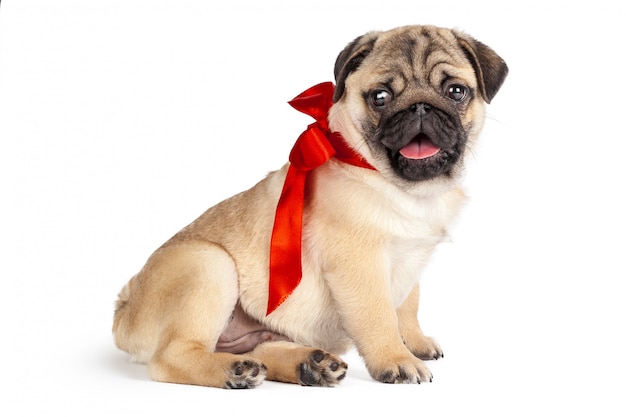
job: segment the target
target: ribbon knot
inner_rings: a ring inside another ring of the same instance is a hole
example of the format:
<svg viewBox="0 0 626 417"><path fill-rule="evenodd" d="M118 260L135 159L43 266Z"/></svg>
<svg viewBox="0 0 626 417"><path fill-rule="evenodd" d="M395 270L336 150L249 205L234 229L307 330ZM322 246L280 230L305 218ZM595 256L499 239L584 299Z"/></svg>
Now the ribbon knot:
<svg viewBox="0 0 626 417"><path fill-rule="evenodd" d="M319 121L308 126L307 130L301 134L291 151L289 159L290 163L295 169L303 171L310 171L320 166L330 159L336 152L330 143L327 138L329 132L321 127Z"/></svg>
<svg viewBox="0 0 626 417"><path fill-rule="evenodd" d="M315 121L301 134L294 145L289 158L290 163L276 211L270 246L269 296L267 310L268 315L287 299L300 282L302 275L302 222L305 199L306 182L309 172L322 165L333 157L352 165L370 169L375 169L357 153L347 145L339 133L330 131L328 124L328 113L332 105L334 85L328 81L310 88L289 102L293 108L313 117Z"/></svg>

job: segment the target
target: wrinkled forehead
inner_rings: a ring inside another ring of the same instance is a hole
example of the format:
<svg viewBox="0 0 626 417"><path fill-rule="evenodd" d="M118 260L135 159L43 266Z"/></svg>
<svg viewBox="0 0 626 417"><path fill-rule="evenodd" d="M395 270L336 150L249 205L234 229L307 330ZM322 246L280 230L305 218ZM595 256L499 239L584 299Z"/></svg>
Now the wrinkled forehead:
<svg viewBox="0 0 626 417"><path fill-rule="evenodd" d="M452 78L464 81L469 87L476 88L476 78L472 65L459 45L455 35L449 30L419 27L408 30L391 31L383 34L378 38L371 53L361 65L376 81L370 77L370 81L386 84L408 84L413 82L434 87L438 87L447 80Z"/></svg>

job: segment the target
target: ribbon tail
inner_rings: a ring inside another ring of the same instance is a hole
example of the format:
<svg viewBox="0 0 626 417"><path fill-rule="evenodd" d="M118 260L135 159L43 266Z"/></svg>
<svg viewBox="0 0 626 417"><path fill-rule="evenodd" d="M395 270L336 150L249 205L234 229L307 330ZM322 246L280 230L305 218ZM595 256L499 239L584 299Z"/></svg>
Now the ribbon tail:
<svg viewBox="0 0 626 417"><path fill-rule="evenodd" d="M272 233L270 251L269 291L266 315L274 311L290 295L300 282L302 275L301 245L302 239L302 225L306 172L299 171L291 165L288 170L282 192L277 206L274 227Z"/></svg>
<svg viewBox="0 0 626 417"><path fill-rule="evenodd" d="M333 103L332 99L334 88L333 83L327 82L312 87L289 102L295 109L313 117L316 121L301 134L291 151L289 159L290 163L276 211L270 246L270 263L268 301L266 315L270 314L288 298L302 280L302 234L303 212L305 200L305 188L308 172L317 168L334 156L343 162L362 167L373 169L362 157L348 146L339 133L330 133L328 125L328 112Z"/></svg>

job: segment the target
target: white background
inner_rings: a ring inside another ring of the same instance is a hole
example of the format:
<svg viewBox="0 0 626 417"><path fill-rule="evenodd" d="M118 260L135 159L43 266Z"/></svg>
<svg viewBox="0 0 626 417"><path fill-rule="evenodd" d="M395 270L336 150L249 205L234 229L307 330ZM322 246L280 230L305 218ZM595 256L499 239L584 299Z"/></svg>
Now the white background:
<svg viewBox="0 0 626 417"><path fill-rule="evenodd" d="M286 415L568 415L623 416L626 412L624 318L625 150L624 5L613 0L588 2L422 1L241 1L81 0L4 0L0 8L0 246L0 348L2 353L0 414L14 416L66 415L77 416L269 414ZM158 383L148 380L144 366L133 364L113 346L110 329L115 295L155 248L211 205L250 186L285 162L291 145L310 120L289 107L285 102L317 82L332 80L333 63L340 50L355 37L370 30L425 22L462 29L495 49L509 64L511 74L491 105L479 151L473 155L466 183L470 200L447 243L441 246L423 276L422 324L426 332L439 339L446 358L430 365L435 377L433 384L389 386L372 381L357 355L348 354L349 375L340 386L331 389L310 388L267 382L253 391L232 391Z"/></svg>

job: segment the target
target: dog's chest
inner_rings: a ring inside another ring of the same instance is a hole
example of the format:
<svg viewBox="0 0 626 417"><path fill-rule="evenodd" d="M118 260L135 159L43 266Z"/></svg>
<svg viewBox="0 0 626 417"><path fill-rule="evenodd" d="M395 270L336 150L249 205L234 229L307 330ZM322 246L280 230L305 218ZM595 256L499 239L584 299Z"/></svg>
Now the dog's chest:
<svg viewBox="0 0 626 417"><path fill-rule="evenodd" d="M429 238L423 237L419 239L392 239L387 245L385 249L385 255L389 277L389 284L394 305L399 306L406 298L413 287L418 281L423 268L427 263L436 245L443 239L443 235L438 236L434 235Z"/></svg>
<svg viewBox="0 0 626 417"><path fill-rule="evenodd" d="M418 196L403 192L374 176L367 182L354 181L350 178L336 176L327 179L318 183L318 195L327 197L316 199L317 204L315 208L324 213L324 222L334 227L324 229L324 236L329 235L335 236L337 241L341 241L344 235L356 236L346 240L348 247L344 248L345 253L357 248L355 258L363 262L372 262L372 269L378 269L375 259L382 260L384 270L380 271L381 277L387 281L394 304L398 306L405 300L411 290L418 281L420 274L436 246L447 237L447 229L456 216L465 196L461 189L452 189L424 196ZM369 258L360 256L364 252L369 253ZM329 239L321 239L327 244Z"/></svg>
<svg viewBox="0 0 626 417"><path fill-rule="evenodd" d="M387 221L383 228L383 234L388 236L384 249L386 267L389 274L389 286L394 304L398 306L404 301L418 280L424 267L438 244L448 238L448 229L455 218L465 198L464 193L458 188L442 194L428 198L398 198L394 199L393 209L387 211Z"/></svg>

